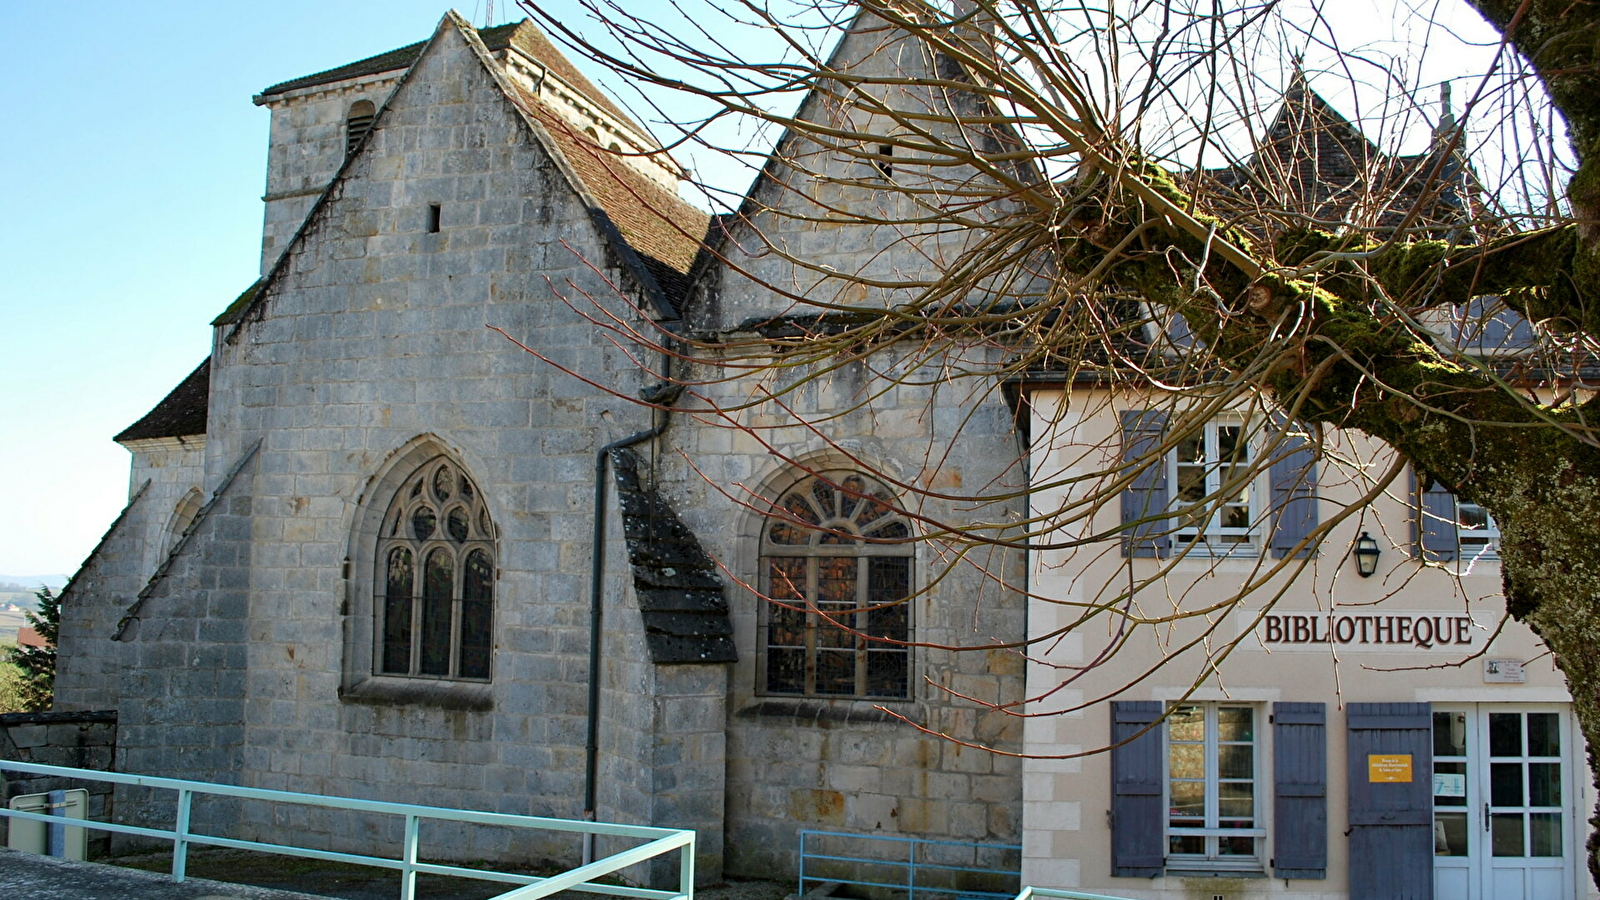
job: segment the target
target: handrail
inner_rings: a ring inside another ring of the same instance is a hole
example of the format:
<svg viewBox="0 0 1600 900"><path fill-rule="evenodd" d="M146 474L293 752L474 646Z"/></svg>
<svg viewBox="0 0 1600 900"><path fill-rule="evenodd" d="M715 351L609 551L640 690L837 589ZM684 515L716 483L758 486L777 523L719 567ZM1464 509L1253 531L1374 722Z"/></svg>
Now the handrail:
<svg viewBox="0 0 1600 900"><path fill-rule="evenodd" d="M806 882L888 888L907 892L906 900L917 900L918 893L991 898L1009 900L1012 894L927 884L920 876L929 872L950 872L1000 876L1020 881L1020 871L1012 868L996 869L973 865L935 862L919 856L919 850L928 847L954 847L977 851L1021 851L1021 845L970 842L912 837L896 835L835 832L805 829L800 831L800 871L799 894L806 894ZM855 856L820 852L808 848L808 842L816 839L843 839L848 841L899 844L907 845L906 858L898 859L860 855ZM808 863L817 861L852 863L904 871L903 881L856 880L831 871L824 875L807 874Z"/></svg>
<svg viewBox="0 0 1600 900"><path fill-rule="evenodd" d="M1039 888L1027 886L1017 896L1016 900L1034 900L1034 898L1045 898L1045 900L1129 900L1129 898L1074 891L1070 890Z"/></svg>
<svg viewBox="0 0 1600 900"><path fill-rule="evenodd" d="M0 808L0 816L174 841L172 881L185 881L188 846L199 844L387 868L401 871L401 900L414 900L417 873L474 878L520 885L494 900L535 900L568 889L642 900L693 900L695 832L691 830L570 820L456 809L226 785L162 777L109 772L0 760L0 772L13 772L177 791L177 819L172 830L81 819L63 820L57 816ZM401 816L405 823L401 857L393 858L228 838L193 832L189 815L195 795L219 796ZM548 878L418 861L421 820L439 820L649 840L647 842ZM676 850L680 852L680 883L677 891L592 883L596 879Z"/></svg>

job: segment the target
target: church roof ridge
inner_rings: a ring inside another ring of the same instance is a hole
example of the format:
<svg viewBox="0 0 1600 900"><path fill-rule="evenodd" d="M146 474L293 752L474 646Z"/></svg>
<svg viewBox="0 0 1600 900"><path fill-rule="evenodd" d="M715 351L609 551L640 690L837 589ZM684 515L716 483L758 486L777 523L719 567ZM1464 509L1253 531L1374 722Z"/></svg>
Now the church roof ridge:
<svg viewBox="0 0 1600 900"><path fill-rule="evenodd" d="M632 118L579 70L536 24L527 18L491 27L474 29L486 48L492 52L514 48L534 60L612 115L631 122ZM326 70L277 83L261 91L260 97L267 98L297 90L365 76L409 68L420 56L428 41L427 39Z"/></svg>

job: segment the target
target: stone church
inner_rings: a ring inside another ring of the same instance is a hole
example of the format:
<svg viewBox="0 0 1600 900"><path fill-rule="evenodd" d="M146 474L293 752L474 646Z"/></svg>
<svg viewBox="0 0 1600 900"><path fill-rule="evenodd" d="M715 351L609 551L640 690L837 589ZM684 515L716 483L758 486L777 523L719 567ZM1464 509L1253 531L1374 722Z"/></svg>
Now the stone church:
<svg viewBox="0 0 1600 900"><path fill-rule="evenodd" d="M210 357L117 440L133 454L130 500L64 595L57 708L118 710L117 770L297 791L698 829L701 878L792 872L800 828L1016 844L1023 814L1020 762L963 743L1020 750L1021 721L983 705L1021 700L1023 660L1007 650L946 650L1025 637L1020 551L949 565L936 543L901 543L923 519L1023 517L1022 493L989 509L958 506L961 484L1022 488L1026 441L999 395L974 403L928 379L904 378L890 393L863 393L865 363L720 381L687 364L679 342L751 334L796 311L795 296L851 302L822 266L913 281L936 275L948 234L917 239L864 217L815 213L890 202L870 181L889 172L847 155L795 152L762 168L738 214L715 218L678 197L684 173L652 137L529 22L479 30L451 12L427 41L266 88L255 100L272 113L260 278L215 318ZM834 50L835 68L936 66L923 49L862 17ZM288 827L334 848L359 847L364 838L336 818L234 825L246 837ZM463 859L515 857L513 848L486 842L454 848ZM857 115L813 96L801 116ZM923 492L910 510L896 484L951 488ZM123 802L118 815L134 821L160 812ZM837 623L804 608L843 610Z"/></svg>

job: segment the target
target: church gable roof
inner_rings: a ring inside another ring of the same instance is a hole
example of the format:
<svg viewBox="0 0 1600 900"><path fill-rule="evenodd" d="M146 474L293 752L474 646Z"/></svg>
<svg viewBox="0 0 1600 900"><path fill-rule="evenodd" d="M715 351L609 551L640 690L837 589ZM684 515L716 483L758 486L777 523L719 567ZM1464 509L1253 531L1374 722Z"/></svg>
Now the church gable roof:
<svg viewBox="0 0 1600 900"><path fill-rule="evenodd" d="M416 71L415 65L437 46L440 36L453 27L479 59L487 73L592 212L596 224L660 315L673 318L687 288L687 276L704 236L708 215L687 203L581 133L559 113L508 75L481 36L488 33L499 45L517 47L600 104L603 96L549 41L535 26L526 21L480 32L453 11L446 14L434 36L416 51L400 84L377 112L370 134L354 154L347 158L313 207L290 246L248 299L236 303L214 324L233 325L235 329L264 302L298 244L346 178L353 162L372 150L371 134L382 130L386 114ZM614 104L604 99L604 107L625 122L633 122Z"/></svg>
<svg viewBox="0 0 1600 900"><path fill-rule="evenodd" d="M148 413L117 435L114 440L120 443L145 439L193 436L206 434L209 391L210 361L208 357Z"/></svg>
<svg viewBox="0 0 1600 900"><path fill-rule="evenodd" d="M1307 217L1324 224L1345 223L1361 226L1394 227L1409 219L1415 224L1457 229L1478 218L1476 200L1479 191L1470 167L1457 151L1442 157L1440 145L1422 154L1393 156L1382 151L1355 125L1309 85L1304 73L1296 70L1275 117L1252 155L1241 164L1203 171L1204 179L1219 189L1208 204L1217 212L1239 211L1235 208L1260 202L1269 216L1286 213L1298 221Z"/></svg>

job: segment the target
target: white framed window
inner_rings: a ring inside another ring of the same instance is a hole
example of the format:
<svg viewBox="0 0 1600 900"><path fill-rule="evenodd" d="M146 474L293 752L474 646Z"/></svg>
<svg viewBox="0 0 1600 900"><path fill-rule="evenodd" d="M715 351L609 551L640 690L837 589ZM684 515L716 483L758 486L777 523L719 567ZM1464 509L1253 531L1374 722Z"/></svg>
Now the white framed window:
<svg viewBox="0 0 1600 900"><path fill-rule="evenodd" d="M1258 787L1262 782L1260 710L1249 704L1207 702L1181 704L1171 709L1167 721L1167 866L1176 869L1206 869L1259 870L1262 866L1263 843L1266 836Z"/></svg>
<svg viewBox="0 0 1600 900"><path fill-rule="evenodd" d="M1180 440L1168 456L1168 474L1172 488L1171 509L1175 517L1173 539L1179 548L1189 547L1217 554L1255 552L1262 506L1255 482L1249 422L1241 418L1216 418Z"/></svg>
<svg viewBox="0 0 1600 900"><path fill-rule="evenodd" d="M1459 550L1461 559L1470 560L1477 558L1497 558L1500 539L1500 532L1498 526L1488 511L1479 504L1457 498L1456 507L1456 527Z"/></svg>

